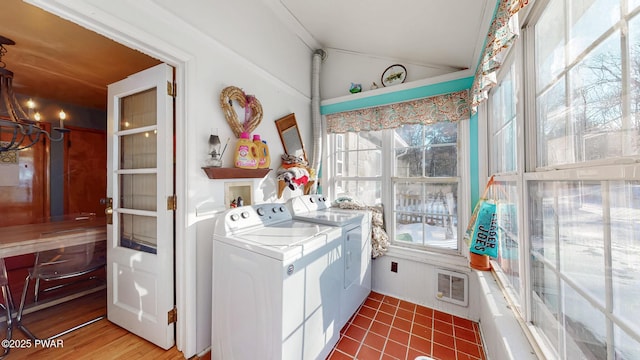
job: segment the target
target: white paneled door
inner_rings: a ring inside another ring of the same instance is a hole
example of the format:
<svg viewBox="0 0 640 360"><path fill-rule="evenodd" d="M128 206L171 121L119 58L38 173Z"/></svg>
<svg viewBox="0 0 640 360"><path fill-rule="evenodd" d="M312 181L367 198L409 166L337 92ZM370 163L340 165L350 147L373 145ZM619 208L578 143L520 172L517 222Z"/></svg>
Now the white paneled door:
<svg viewBox="0 0 640 360"><path fill-rule="evenodd" d="M110 321L167 350L175 344L174 325L174 235L173 132L173 68L164 63L131 76L108 86L108 196L111 200L111 214L107 224L108 240L107 265L108 291L107 313Z"/></svg>

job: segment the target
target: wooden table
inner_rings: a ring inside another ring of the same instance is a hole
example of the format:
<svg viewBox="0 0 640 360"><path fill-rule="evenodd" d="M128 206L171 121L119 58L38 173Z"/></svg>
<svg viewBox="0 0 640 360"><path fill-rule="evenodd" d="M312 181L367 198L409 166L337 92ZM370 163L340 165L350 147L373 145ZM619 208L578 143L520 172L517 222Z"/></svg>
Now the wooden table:
<svg viewBox="0 0 640 360"><path fill-rule="evenodd" d="M77 217L77 219L68 219L61 221L22 225L4 227L0 227L0 258L5 258L13 256L35 253L41 251L50 250L66 246L78 245L93 242L106 241L106 218Z"/></svg>

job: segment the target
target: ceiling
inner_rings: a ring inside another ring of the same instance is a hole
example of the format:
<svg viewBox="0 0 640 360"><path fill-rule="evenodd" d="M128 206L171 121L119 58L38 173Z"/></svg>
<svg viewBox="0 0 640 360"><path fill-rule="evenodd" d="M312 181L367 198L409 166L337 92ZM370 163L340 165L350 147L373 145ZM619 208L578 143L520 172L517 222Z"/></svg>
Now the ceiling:
<svg viewBox="0 0 640 360"><path fill-rule="evenodd" d="M105 109L107 100L107 85L125 78L130 75L160 63L159 61L135 50L130 49L96 33L25 3L21 0L2 0L2 9L0 13L1 35L14 41L15 45L6 47L7 53L3 58L7 69L14 72L13 88L14 92L88 107Z"/></svg>
<svg viewBox="0 0 640 360"><path fill-rule="evenodd" d="M312 1L288 0L262 0L270 3L273 10L313 49L321 47L381 58L387 58L417 65L450 67L464 69L474 67L478 59L478 47L482 45L486 32L484 21L487 9L492 11L496 0L466 0L462 1L440 0L334 0ZM157 64L157 60L19 0L3 0L2 9L0 13L1 35L15 41L16 45L6 47L8 51L3 58L7 68L14 72L14 92L95 108L106 108L106 85Z"/></svg>

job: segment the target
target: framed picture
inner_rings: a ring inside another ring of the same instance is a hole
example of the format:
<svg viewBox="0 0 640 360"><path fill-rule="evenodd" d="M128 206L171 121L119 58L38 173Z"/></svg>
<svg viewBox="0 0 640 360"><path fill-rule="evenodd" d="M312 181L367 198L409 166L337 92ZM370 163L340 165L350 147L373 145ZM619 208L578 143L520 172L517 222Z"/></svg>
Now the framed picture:
<svg viewBox="0 0 640 360"><path fill-rule="evenodd" d="M388 67L382 74L381 78L381 82L384 87L399 84L405 82L407 73L406 69L403 65L399 64L395 64Z"/></svg>

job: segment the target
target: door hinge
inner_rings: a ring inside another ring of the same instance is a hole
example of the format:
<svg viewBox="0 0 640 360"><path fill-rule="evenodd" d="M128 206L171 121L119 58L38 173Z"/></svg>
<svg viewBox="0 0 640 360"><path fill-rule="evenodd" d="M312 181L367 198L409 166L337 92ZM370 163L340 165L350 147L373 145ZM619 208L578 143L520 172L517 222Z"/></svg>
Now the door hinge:
<svg viewBox="0 0 640 360"><path fill-rule="evenodd" d="M168 324L176 323L177 321L177 310L174 306L174 308L168 311Z"/></svg>
<svg viewBox="0 0 640 360"><path fill-rule="evenodd" d="M176 195L171 195L167 197L167 210L171 210L175 211L177 208L177 199Z"/></svg>
<svg viewBox="0 0 640 360"><path fill-rule="evenodd" d="M176 97L176 88L175 83L173 83L169 81L167 81L167 95L174 97Z"/></svg>

